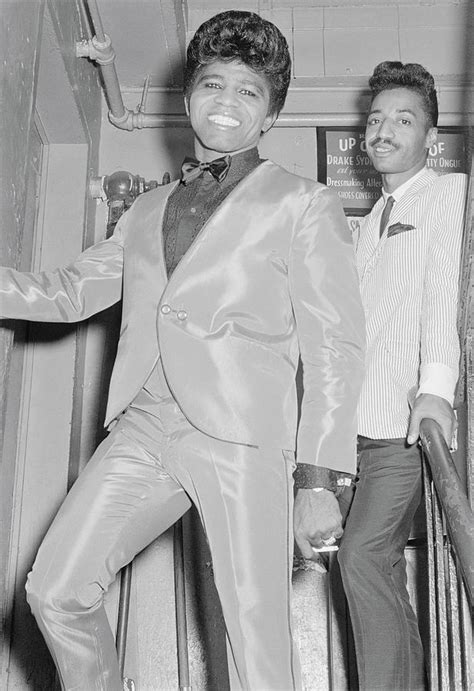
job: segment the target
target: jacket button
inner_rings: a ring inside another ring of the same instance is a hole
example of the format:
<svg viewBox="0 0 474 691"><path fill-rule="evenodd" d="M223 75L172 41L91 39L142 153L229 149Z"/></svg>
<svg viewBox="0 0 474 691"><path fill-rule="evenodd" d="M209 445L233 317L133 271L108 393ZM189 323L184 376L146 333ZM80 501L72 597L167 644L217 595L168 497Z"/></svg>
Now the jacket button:
<svg viewBox="0 0 474 691"><path fill-rule="evenodd" d="M167 304L163 304L161 307L161 313L167 315L165 314L169 314L171 311L171 307Z"/></svg>
<svg viewBox="0 0 474 691"><path fill-rule="evenodd" d="M176 317L177 315L178 320L183 321L187 319L187 312L184 310L180 310L179 312L178 310Z"/></svg>

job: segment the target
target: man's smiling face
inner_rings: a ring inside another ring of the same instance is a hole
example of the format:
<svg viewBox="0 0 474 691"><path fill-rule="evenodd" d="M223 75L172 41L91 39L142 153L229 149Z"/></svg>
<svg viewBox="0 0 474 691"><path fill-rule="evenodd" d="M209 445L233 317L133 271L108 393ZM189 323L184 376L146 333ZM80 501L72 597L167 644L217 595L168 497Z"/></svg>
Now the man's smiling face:
<svg viewBox="0 0 474 691"><path fill-rule="evenodd" d="M225 154L232 154L257 146L262 132L269 130L277 115L269 115L270 93L266 79L240 62L225 62L217 61L205 66L199 71L190 94L186 99L186 108L195 136L195 152L198 159L204 161L210 161Z"/></svg>
<svg viewBox="0 0 474 691"><path fill-rule="evenodd" d="M412 89L402 87L384 90L374 98L367 121L365 138L368 154L375 168L393 183L390 187L394 189L410 178L425 165L428 149L436 140L436 128L430 126L428 116L423 107L422 97Z"/></svg>

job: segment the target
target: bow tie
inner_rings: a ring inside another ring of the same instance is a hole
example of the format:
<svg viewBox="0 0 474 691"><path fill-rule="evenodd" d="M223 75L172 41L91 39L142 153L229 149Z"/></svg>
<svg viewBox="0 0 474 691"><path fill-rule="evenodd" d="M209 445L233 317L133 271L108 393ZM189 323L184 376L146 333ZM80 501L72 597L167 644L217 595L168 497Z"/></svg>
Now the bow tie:
<svg viewBox="0 0 474 691"><path fill-rule="evenodd" d="M231 162L230 154L225 156L214 160L210 162L200 162L195 159L190 157L186 157L182 165L181 176L181 182L186 184L199 177L207 169L218 182L222 182L225 178L229 170Z"/></svg>

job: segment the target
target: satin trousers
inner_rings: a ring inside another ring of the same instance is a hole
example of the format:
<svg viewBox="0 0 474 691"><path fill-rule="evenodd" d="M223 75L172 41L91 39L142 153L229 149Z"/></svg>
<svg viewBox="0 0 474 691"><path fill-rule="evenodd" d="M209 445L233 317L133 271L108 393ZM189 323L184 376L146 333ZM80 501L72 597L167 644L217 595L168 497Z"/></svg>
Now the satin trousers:
<svg viewBox="0 0 474 691"><path fill-rule="evenodd" d="M82 472L66 498L42 544L27 583L28 601L56 664L63 689L70 691L118 691L122 689L113 637L103 605L103 595L122 567L185 513L192 503L197 507L211 551L215 581L225 619L230 683L233 690L267 691L301 689L299 664L292 637L291 606L291 579L293 542L292 519L293 492L292 488L293 454L276 449L262 449L224 442L208 437L191 426L170 396L155 404L143 390L138 406L130 406Z"/></svg>
<svg viewBox="0 0 474 691"><path fill-rule="evenodd" d="M420 502L422 489L422 472L420 449L416 446L406 447L403 439L374 440L359 437L359 467L355 493L345 526L338 557L344 587L348 602L354 637L360 691L411 691L424 689L424 656L416 618L409 599L404 552L409 536L415 512Z"/></svg>

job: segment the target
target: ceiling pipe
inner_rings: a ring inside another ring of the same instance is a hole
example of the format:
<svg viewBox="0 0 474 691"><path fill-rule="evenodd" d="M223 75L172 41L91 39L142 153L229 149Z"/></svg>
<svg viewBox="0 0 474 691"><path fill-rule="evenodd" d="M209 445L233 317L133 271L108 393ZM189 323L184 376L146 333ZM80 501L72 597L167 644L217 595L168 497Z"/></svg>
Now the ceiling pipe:
<svg viewBox="0 0 474 691"><path fill-rule="evenodd" d="M105 93L109 108L109 120L119 128L131 130L135 128L129 122L132 112L125 109L115 66L115 54L110 37L105 34L103 27L96 0L83 0L91 21L94 34L93 38L85 39L76 43L76 57L86 57L98 63L100 67Z"/></svg>

